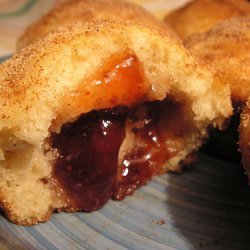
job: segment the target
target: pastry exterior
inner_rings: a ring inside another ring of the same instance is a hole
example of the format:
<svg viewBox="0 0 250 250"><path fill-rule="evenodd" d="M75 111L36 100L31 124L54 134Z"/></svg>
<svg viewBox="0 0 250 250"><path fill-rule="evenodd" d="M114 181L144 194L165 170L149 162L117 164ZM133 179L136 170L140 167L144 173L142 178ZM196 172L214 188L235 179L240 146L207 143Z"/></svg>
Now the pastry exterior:
<svg viewBox="0 0 250 250"><path fill-rule="evenodd" d="M185 46L194 54L200 58L216 71L216 75L221 79L223 84L229 84L231 89L231 97L235 114L230 123L228 130L218 133L210 142L209 151L216 155L225 159L239 163L241 158L241 156L238 150L238 128L240 120L239 116L250 94L250 81L249 77L250 71L250 17L238 17L222 22L207 32L199 34L196 34L184 40Z"/></svg>
<svg viewBox="0 0 250 250"><path fill-rule="evenodd" d="M177 33L182 39L186 38L191 35L198 33L206 32L220 22L227 19L231 18L250 14L250 3L245 0L195 0L188 3L183 7L172 12L165 17L165 22L169 24Z"/></svg>
<svg viewBox="0 0 250 250"><path fill-rule="evenodd" d="M215 69L218 75L224 84L230 84L232 100L235 103L245 103L250 93L250 81L249 77L250 69L250 56L249 52L250 46L250 17L241 17L228 20L221 23L209 31L201 34L194 35L184 40L184 45L194 54L203 60L211 67Z"/></svg>
<svg viewBox="0 0 250 250"><path fill-rule="evenodd" d="M48 220L53 210L78 211L92 211L99 208L110 198L121 199L133 193L135 189L145 184L155 175L171 171L180 171L180 166L189 160L189 156L198 149L207 134L207 126L222 127L226 118L232 114L229 89L218 81L210 71L187 52L179 41L166 30L156 30L140 24L126 23L111 21L97 21L65 27L26 47L0 66L0 131L1 135L0 196L0 205L9 219L18 224L29 225Z"/></svg>
<svg viewBox="0 0 250 250"><path fill-rule="evenodd" d="M168 26L162 22L158 21L153 15L144 9L140 6L133 3L121 0L66 0L61 3L37 21L30 25L19 39L17 43L17 48L19 49L28 45L45 36L50 32L54 31L61 27L66 25L73 24L79 21L84 22L92 20L112 20L126 22L131 22L129 21L150 25L157 29L159 25L160 26L164 27Z"/></svg>

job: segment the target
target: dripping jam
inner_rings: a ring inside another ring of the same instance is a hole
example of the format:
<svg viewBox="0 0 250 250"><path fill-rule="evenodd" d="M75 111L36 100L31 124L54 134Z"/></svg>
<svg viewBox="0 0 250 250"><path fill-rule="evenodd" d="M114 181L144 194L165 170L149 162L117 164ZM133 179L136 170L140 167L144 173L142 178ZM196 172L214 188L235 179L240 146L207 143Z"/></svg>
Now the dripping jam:
<svg viewBox="0 0 250 250"><path fill-rule="evenodd" d="M148 182L156 174L158 174L163 164L170 158L176 155L180 149L183 136L188 128L169 122L169 119L178 121L177 116L181 115L181 105L171 100L165 100L161 102L144 103L133 109L121 108L117 108L110 110L93 111L80 117L77 121L64 125L59 134L52 134L51 139L51 146L57 149L59 156L54 165L53 177L57 179L67 196L70 197L70 207L76 210L92 211L101 207L111 198L121 200L127 196L132 194L135 190ZM134 141L134 147L124 154L122 157L121 165L118 164L118 158L120 147L126 136L126 133L133 133ZM125 129L127 123L132 124L130 128Z"/></svg>
<svg viewBox="0 0 250 250"><path fill-rule="evenodd" d="M64 125L60 134L56 134L52 135L52 146L57 149L60 155L56 161L53 175L62 186L70 198L72 204L69 204L76 209L82 209L86 211L92 211L97 209L107 202L108 199L113 196L116 181L118 154L119 148L125 135L124 127L125 119L125 114L121 113L102 111L97 112L92 112L79 118L76 122Z"/></svg>
<svg viewBox="0 0 250 250"><path fill-rule="evenodd" d="M130 107L120 107L104 109L97 111L92 111L79 117L75 122L65 124L61 129L60 134L52 133L50 139L51 147L56 150L59 155L53 164L54 165L52 176L59 184L69 201L68 207L72 210L76 210L93 211L101 207L111 198L121 200L132 193L139 187L146 184L154 175L159 173L162 166L168 159L176 155L179 151L184 140L184 135L191 129L187 126L182 126L185 121L185 113L182 104L171 99L164 99L166 100L139 104L135 104ZM122 81L128 69L129 73L128 75L133 86L143 86L144 76L138 77L138 62L136 67L129 58L129 64L125 61L126 65L123 63L116 66L115 74L106 74L105 82L112 84L113 81ZM133 146L126 147L125 153L120 151L130 134ZM133 70L137 77L135 82L133 76Z"/></svg>

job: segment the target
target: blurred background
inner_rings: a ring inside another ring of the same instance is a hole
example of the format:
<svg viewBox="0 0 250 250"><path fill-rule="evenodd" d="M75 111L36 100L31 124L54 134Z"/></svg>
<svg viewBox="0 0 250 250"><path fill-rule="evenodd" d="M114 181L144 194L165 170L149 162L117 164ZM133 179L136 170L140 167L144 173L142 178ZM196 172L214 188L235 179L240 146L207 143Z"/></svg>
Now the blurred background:
<svg viewBox="0 0 250 250"><path fill-rule="evenodd" d="M47 12L57 4L65 0L5 0L0 0L0 56L5 56L10 54L15 51L15 44L17 39L22 33L25 28L31 23ZM130 0L143 6L147 9L154 13L158 18L162 18L167 12L182 5L189 0Z"/></svg>

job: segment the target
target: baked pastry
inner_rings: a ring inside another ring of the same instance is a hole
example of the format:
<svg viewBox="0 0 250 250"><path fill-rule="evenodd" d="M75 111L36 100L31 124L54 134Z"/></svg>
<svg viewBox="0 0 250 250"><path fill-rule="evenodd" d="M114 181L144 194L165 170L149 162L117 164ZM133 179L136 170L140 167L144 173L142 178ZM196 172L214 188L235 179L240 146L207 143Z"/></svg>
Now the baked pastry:
<svg viewBox="0 0 250 250"><path fill-rule="evenodd" d="M250 93L250 79L249 81L250 65L249 63L250 57L249 51L250 47L250 17L241 17L224 21L209 31L201 34L194 35L184 40L184 45L194 54L203 60L211 67L215 69L218 76L222 80L224 84L230 83L232 100L235 103L245 103Z"/></svg>
<svg viewBox="0 0 250 250"><path fill-rule="evenodd" d="M189 160L188 156L197 150L207 136L207 126L222 127L226 118L230 116L232 111L228 87L221 84L207 68L190 55L184 48L181 42L174 37L166 29L161 31L135 23L121 23L113 21L99 21L65 27L26 47L0 66L0 128L1 138L0 193L0 204L9 219L17 224L28 225L48 220L54 210L76 211L80 210L91 211L99 208L111 197L119 200L133 193L135 189L145 184L155 175L171 171L180 171L180 166Z"/></svg>
<svg viewBox="0 0 250 250"><path fill-rule="evenodd" d="M226 19L239 16L246 15L250 14L250 3L245 0L195 0L188 3L184 6L172 12L165 17L165 22L169 24L178 34L182 39L186 38L193 34L205 32L207 31L220 22Z"/></svg>
<svg viewBox="0 0 250 250"><path fill-rule="evenodd" d="M204 33L194 35L184 40L185 46L194 54L200 58L216 71L216 75L221 79L223 84L229 84L231 89L231 97L235 112L228 130L221 132L211 140L210 150L214 154L230 161L239 162L242 157L238 151L238 136L239 116L244 105L247 99L250 95L250 81L249 77L250 71L250 17L241 17L224 21L219 24L209 31Z"/></svg>
<svg viewBox="0 0 250 250"><path fill-rule="evenodd" d="M66 25L73 24L79 21L84 22L91 20L100 20L104 19L127 22L131 21L149 25L151 25L156 29L161 26L170 30L168 26L162 22L158 21L153 15L144 9L140 6L133 3L121 0L66 0L61 3L53 9L48 13L32 24L27 28L22 36L18 39L17 44L17 48L19 49L26 46L31 43L47 35L49 32L54 31L61 27Z"/></svg>

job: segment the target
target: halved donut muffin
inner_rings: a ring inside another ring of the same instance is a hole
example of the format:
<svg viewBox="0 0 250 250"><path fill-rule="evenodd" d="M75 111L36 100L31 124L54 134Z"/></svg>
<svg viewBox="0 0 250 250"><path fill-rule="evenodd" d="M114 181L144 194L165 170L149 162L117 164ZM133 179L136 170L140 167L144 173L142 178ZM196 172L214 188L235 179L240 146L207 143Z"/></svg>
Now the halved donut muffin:
<svg viewBox="0 0 250 250"><path fill-rule="evenodd" d="M170 171L179 171L182 164L189 161L189 156L196 151L208 135L207 130L209 126L221 127L232 112L228 87L221 84L208 69L189 54L180 41L173 37L166 29L161 31L138 24L101 21L66 27L23 49L12 58L0 66L0 132L1 136L0 197L1 206L9 219L18 224L28 225L48 220L53 210L79 211L77 210L92 211L102 206L110 198L121 199L133 193L135 189L145 184L155 175Z"/></svg>
<svg viewBox="0 0 250 250"><path fill-rule="evenodd" d="M209 30L220 22L227 19L231 18L250 14L250 3L245 0L193 0L182 7L172 12L165 17L165 22L169 24L178 34L182 39L186 38L191 35L208 31Z"/></svg>
<svg viewBox="0 0 250 250"><path fill-rule="evenodd" d="M157 30L159 26L161 27L165 27L168 29L167 25L162 22L158 21L153 15L140 6L135 4L131 2L120 0L67 0L57 6L48 13L32 24L26 29L24 33L19 39L17 43L17 48L19 49L28 45L45 36L49 33L58 29L63 26L73 24L79 21L84 22L92 20L112 20L126 22L135 22L153 26Z"/></svg>

